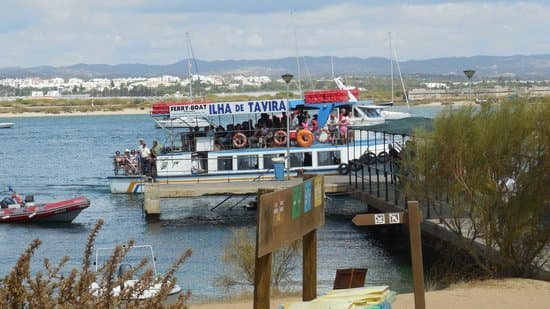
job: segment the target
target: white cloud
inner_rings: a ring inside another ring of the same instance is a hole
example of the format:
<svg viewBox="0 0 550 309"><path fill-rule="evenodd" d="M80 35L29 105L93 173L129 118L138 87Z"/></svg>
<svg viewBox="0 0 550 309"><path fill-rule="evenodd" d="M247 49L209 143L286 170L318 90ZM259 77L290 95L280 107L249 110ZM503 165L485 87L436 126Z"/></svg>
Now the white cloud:
<svg viewBox="0 0 550 309"><path fill-rule="evenodd" d="M372 5L340 2L294 13L266 12L261 14L210 12L203 10L147 11L143 9L147 1L104 1L34 0L24 1L1 12L0 17L12 22L0 22L0 37L4 55L0 60L0 66L68 65L79 62L112 64L137 62L155 64L168 64L188 57L185 34L189 31L197 59L253 59L295 56L294 32L295 30L300 54L304 56L354 56L358 57L389 56L387 32L392 32L395 46L401 59L420 59L451 56L533 54L550 53L550 40L545 39L550 13L550 5L537 3L488 3L384 4Z"/></svg>

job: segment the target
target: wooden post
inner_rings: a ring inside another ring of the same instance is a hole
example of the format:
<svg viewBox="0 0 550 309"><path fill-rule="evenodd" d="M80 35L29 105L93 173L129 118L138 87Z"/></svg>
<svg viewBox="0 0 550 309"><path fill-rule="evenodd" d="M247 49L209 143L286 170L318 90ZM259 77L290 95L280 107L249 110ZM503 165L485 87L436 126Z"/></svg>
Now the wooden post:
<svg viewBox="0 0 550 309"><path fill-rule="evenodd" d="M422 250L421 233L420 224L421 220L420 215L419 206L417 201L408 201L408 213L409 231L411 251L411 255L413 279L413 285L415 304L415 309L426 309L424 287L423 263Z"/></svg>
<svg viewBox="0 0 550 309"><path fill-rule="evenodd" d="M269 253L261 257L258 257L259 251L259 229L257 226L256 233L256 246L255 261L254 284L254 295L253 308L256 309L270 308L271 273L272 267L272 253ZM257 200L257 205L258 209L257 214L259 214L260 200L260 196L275 191L272 189L258 189Z"/></svg>
<svg viewBox="0 0 550 309"><path fill-rule="evenodd" d="M255 263L254 284L254 300L253 309L270 309L270 293L271 279L272 257L272 253L268 253L262 257L256 257Z"/></svg>
<svg viewBox="0 0 550 309"><path fill-rule="evenodd" d="M304 235L302 240L303 242L303 301L308 301L312 300L316 298L317 286L317 239L316 230L314 230Z"/></svg>

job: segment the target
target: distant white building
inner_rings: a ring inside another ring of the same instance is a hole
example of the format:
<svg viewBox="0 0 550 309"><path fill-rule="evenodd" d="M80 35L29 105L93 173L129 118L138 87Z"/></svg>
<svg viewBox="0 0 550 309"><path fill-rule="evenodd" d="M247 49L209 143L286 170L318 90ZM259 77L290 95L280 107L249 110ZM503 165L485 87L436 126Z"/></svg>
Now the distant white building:
<svg viewBox="0 0 550 309"><path fill-rule="evenodd" d="M40 97L44 96L44 93L41 91L32 91L31 93L31 97Z"/></svg>
<svg viewBox="0 0 550 309"><path fill-rule="evenodd" d="M431 82L427 82L429 83L424 83L425 87L429 89L449 89L449 86L445 83Z"/></svg>

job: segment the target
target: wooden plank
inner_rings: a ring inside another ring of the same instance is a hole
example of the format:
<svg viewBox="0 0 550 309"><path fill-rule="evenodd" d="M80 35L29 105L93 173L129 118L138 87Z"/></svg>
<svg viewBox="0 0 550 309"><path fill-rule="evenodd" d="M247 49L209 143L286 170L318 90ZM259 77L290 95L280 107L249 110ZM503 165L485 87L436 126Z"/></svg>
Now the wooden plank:
<svg viewBox="0 0 550 309"><path fill-rule="evenodd" d="M407 202L409 218L409 231L411 251L411 255L413 279L413 285L415 304L415 309L426 309L425 301L424 286L423 261L422 253L421 232L420 224L421 220L421 213L419 210L419 205L417 201L411 201Z"/></svg>
<svg viewBox="0 0 550 309"><path fill-rule="evenodd" d="M254 296L253 309L270 309L270 299L271 277L272 259L272 255L273 254L269 253L261 257L256 257L255 263L254 284Z"/></svg>
<svg viewBox="0 0 550 309"><path fill-rule="evenodd" d="M308 301L312 300L316 298L317 284L317 234L315 229L307 234L303 238L303 296L303 301Z"/></svg>
<svg viewBox="0 0 550 309"><path fill-rule="evenodd" d="M391 213L378 213L360 214L353 217L352 222L357 226L385 225L394 224L402 224L408 222L408 218L407 213L403 212L393 212Z"/></svg>

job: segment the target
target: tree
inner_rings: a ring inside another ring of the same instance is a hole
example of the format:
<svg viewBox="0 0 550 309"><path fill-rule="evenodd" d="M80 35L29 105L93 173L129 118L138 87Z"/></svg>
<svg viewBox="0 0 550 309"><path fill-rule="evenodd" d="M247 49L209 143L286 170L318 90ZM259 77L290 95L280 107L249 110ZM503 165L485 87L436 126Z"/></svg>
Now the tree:
<svg viewBox="0 0 550 309"><path fill-rule="evenodd" d="M403 154L404 170L408 171L408 177L402 181L407 196L423 200L432 205L439 204L443 206L437 214L448 228L458 236L468 235L460 241L460 247L466 251L488 276L529 276L550 260L550 191L548 187L550 180L550 124L550 105L542 103L531 104L512 102L505 102L499 106L485 105L478 108L464 108L445 112L435 119L433 131L416 131L414 142L408 143ZM440 207L434 207L433 211L437 211Z"/></svg>
<svg viewBox="0 0 550 309"><path fill-rule="evenodd" d="M252 229L240 228L233 230L232 235L225 244L223 254L221 258L224 264L228 266L224 269L224 273L217 278L216 284L227 289L237 286L250 286L254 285L255 256L255 243ZM297 258L301 245L301 241L295 241L290 244L282 247L274 253L272 269L273 267L272 285L277 292L282 284L290 280L292 273L296 267L295 259Z"/></svg>

